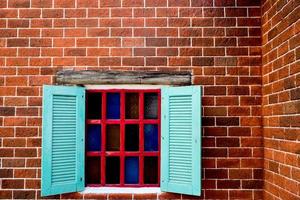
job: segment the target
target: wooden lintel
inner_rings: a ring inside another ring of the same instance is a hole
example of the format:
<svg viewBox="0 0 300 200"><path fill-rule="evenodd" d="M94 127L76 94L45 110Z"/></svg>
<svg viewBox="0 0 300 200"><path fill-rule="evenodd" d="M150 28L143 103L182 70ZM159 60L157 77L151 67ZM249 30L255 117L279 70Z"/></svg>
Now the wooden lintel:
<svg viewBox="0 0 300 200"><path fill-rule="evenodd" d="M164 85L191 85L191 72L170 72L148 71L144 72L136 71L106 71L84 70L80 71L68 70L57 71L56 83L60 84L81 85L92 85L115 84L141 84Z"/></svg>

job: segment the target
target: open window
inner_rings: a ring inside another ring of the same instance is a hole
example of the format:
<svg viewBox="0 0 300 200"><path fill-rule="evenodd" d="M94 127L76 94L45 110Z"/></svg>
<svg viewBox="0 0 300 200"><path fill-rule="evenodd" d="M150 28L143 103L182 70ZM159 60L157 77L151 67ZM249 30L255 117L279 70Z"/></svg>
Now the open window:
<svg viewBox="0 0 300 200"><path fill-rule="evenodd" d="M81 191L87 186L98 187L106 186L123 187L160 187L162 191L194 195L200 195L201 187L201 102L200 98L201 92L200 87L196 86L174 87L165 87L153 90L112 89L102 90L86 90L82 87L50 86L44 86L43 107L42 181L42 196Z"/></svg>
<svg viewBox="0 0 300 200"><path fill-rule="evenodd" d="M87 110L86 119L86 170L85 184L88 186L99 187L104 186L125 187L159 187L160 157L160 114L160 90L143 90L121 89L106 89L104 90L86 90L86 97Z"/></svg>

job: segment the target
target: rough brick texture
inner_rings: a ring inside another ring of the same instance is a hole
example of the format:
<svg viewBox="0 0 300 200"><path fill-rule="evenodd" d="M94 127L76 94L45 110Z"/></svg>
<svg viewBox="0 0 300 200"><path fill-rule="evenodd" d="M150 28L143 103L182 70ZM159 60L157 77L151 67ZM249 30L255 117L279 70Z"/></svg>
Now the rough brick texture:
<svg viewBox="0 0 300 200"><path fill-rule="evenodd" d="M5 199L12 198L40 198L40 167L41 145L41 101L43 84L54 84L54 75L57 70L67 68L79 70L90 69L128 70L160 70L164 71L185 70L193 72L193 84L203 85L203 160L202 199L261 199L263 194L263 159L261 101L261 8L259 0L0 0L0 176L0 197ZM281 15L275 15L277 6L273 5L274 1L264 2L264 29L268 32L264 37L265 61L264 60L265 96L273 106L267 107L279 112L279 97L286 102L284 116L279 118L277 114L274 121L270 113L266 114L265 123L276 127L284 124L285 128L269 131L270 134L278 133L274 143L267 138L274 136L266 134L266 144L271 145L265 151L278 148L278 137L289 137L281 144L282 154L278 151L268 154L267 168L276 168L281 171L287 168L287 176L268 170L266 174L271 176L267 183L272 187L276 181L283 179L290 184L293 177L299 178L299 171L293 166L297 165L295 150L294 134L289 133L298 129L287 129L288 126L297 126L296 104L289 104L297 101L299 94L296 90L296 70L289 76L296 67L295 58L299 59L299 49L295 50L298 39L290 34L296 31L296 26L286 26L287 22L282 22L286 32L279 34L282 30L271 31L272 22L280 20ZM134 199L154 198L167 199L191 199L191 196L163 193L159 195L108 195L109 199L125 198ZM107 198L107 195L75 194L56 196L52 198ZM267 37L277 37L290 39L281 45L274 39L269 41ZM268 95L275 86L280 88L283 83L288 94L284 90L276 91L275 95ZM285 159L286 164L281 164L273 159ZM288 194L292 194L296 189L281 183L292 190ZM282 67L276 68L275 62L280 63ZM299 19L299 9L294 10ZM292 8L299 1L294 0ZM296 20L292 16L287 19Z"/></svg>
<svg viewBox="0 0 300 200"><path fill-rule="evenodd" d="M263 79L263 110L264 142L265 147L264 152L264 166L265 188L264 197L271 200L280 199L284 199L295 200L300 198L300 136L300 60L300 46L300 1L295 0L285 1L272 1L266 0L262 2L262 39L263 65L262 69Z"/></svg>

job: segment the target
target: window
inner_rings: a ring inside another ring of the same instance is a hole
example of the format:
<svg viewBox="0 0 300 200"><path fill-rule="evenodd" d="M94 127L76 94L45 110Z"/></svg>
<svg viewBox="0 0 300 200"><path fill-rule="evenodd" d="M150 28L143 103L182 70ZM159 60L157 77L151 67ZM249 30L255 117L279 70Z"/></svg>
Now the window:
<svg viewBox="0 0 300 200"><path fill-rule="evenodd" d="M86 186L117 186L121 187L128 186L136 187L155 186L159 186L160 160L160 114L160 90L132 90L122 89L120 90L115 89L111 90L88 90L86 94L87 103L86 116L86 164L85 168L86 174Z"/></svg>
<svg viewBox="0 0 300 200"><path fill-rule="evenodd" d="M41 188L42 196L46 196L71 192L82 191L89 185L103 186L134 187L144 187L153 186L160 187L160 191L180 193L199 196L201 192L201 101L201 90L199 86L172 87L164 87L159 90L133 90L117 89L88 91L84 87L68 86L43 86L43 110Z"/></svg>

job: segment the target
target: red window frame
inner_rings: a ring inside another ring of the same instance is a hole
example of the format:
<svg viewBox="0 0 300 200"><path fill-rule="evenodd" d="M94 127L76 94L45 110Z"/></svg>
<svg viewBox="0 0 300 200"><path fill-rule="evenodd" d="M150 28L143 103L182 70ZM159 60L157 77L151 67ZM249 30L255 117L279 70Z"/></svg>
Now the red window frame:
<svg viewBox="0 0 300 200"><path fill-rule="evenodd" d="M87 186L98 187L103 186L126 187L152 187L160 185L160 158L161 144L160 137L161 115L160 117L161 109L161 93L160 89L91 89L86 91L89 93L102 93L102 101L101 118L100 120L90 119L86 119L86 127L90 124L96 124L101 125L101 151L86 151L86 157L101 157L100 170L101 176L100 184L87 184ZM158 128L158 152L144 152L144 124L157 124ZM125 184L125 156L135 156L139 157L139 184ZM120 157L120 184L106 184L106 158L111 156L116 156ZM144 184L144 156L154 157L158 157L158 180L157 184ZM106 124L120 124L120 151L106 151ZM125 124L139 124L139 151L125 151ZM125 119L125 97L126 93L139 93L139 119ZM144 119L144 93L157 93L158 99L158 119ZM120 93L120 119L106 119L106 107L107 105L106 101L107 93Z"/></svg>

